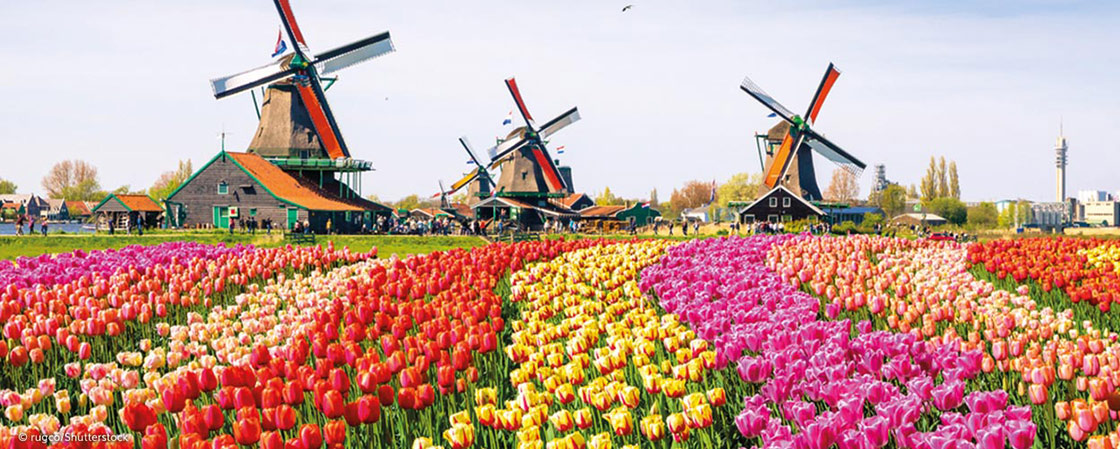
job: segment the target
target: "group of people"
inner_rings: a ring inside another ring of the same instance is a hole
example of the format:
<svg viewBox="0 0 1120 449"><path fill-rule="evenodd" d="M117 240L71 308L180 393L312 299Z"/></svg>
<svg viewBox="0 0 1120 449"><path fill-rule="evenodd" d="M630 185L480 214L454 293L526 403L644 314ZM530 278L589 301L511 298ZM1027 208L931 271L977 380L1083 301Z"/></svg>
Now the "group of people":
<svg viewBox="0 0 1120 449"><path fill-rule="evenodd" d="M37 221L35 217L28 215L18 215L15 221L15 228L16 226L15 235L24 235L23 226L25 221L29 223L29 230L28 234L31 235L35 234L35 228ZM49 224L47 220L43 219L40 222L40 231L43 236L46 236L48 232L48 228Z"/></svg>
<svg viewBox="0 0 1120 449"><path fill-rule="evenodd" d="M656 221L652 224L654 235L658 235L661 227L667 226L668 230L668 235L674 235L675 229L679 226L682 235L687 236L689 232L690 225L693 229L692 231L694 235L699 235L699 230L700 222L695 220L686 220L679 223L679 224L675 221ZM637 229L632 229L630 233L635 233Z"/></svg>
<svg viewBox="0 0 1120 449"><path fill-rule="evenodd" d="M254 216L250 216L244 220L244 221L241 225L244 229L245 233L251 234L255 234L256 230L263 229L269 236L273 227L273 222L269 217L259 221ZM229 224L229 233L233 234L238 226L238 220L231 217ZM298 221L293 228L293 232L302 232L295 229L301 225Z"/></svg>

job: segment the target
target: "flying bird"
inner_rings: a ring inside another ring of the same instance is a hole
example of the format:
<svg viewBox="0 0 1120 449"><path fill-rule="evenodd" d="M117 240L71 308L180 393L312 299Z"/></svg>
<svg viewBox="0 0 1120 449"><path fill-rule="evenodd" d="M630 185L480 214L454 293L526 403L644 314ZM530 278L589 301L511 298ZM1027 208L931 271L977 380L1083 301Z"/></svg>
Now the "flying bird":
<svg viewBox="0 0 1120 449"><path fill-rule="evenodd" d="M622 12L625 12L632 8L633 6L632 4L628 4L622 8Z"/></svg>

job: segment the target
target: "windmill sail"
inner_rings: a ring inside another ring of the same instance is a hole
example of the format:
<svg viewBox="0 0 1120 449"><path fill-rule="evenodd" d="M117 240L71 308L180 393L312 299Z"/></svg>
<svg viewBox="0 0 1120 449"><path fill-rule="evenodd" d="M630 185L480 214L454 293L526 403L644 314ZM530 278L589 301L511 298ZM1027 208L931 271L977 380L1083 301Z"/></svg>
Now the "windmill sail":
<svg viewBox="0 0 1120 449"><path fill-rule="evenodd" d="M756 99L774 112L785 121L792 123L792 118L796 115L777 101L763 90L748 77L745 77L740 87L744 91Z"/></svg>
<svg viewBox="0 0 1120 449"><path fill-rule="evenodd" d="M316 56L315 64L321 74L329 74L348 67L396 51L388 31L325 52Z"/></svg>

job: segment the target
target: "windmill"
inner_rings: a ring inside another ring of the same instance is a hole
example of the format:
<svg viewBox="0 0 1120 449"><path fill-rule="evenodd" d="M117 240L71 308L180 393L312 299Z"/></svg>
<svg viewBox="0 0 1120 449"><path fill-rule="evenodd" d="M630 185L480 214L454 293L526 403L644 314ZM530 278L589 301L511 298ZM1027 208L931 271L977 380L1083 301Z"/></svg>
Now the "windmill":
<svg viewBox="0 0 1120 449"><path fill-rule="evenodd" d="M323 76L394 51L389 32L377 34L313 56L296 21L288 0L273 0L287 36L293 44L293 53L264 66L236 74L211 80L214 96L220 99L261 86L270 85L260 112L261 125L249 148L267 157L284 157L338 159L349 159L351 155L324 94Z"/></svg>
<svg viewBox="0 0 1120 449"><path fill-rule="evenodd" d="M546 139L558 131L580 119L578 108L574 107L539 127L526 107L515 81L512 77L504 81L518 108L526 126L516 128L503 142L487 151L491 159L489 166L490 170L501 166L501 175L495 187L500 192L522 194L571 193L570 177L561 172L547 150Z"/></svg>
<svg viewBox="0 0 1120 449"><path fill-rule="evenodd" d="M830 63L814 96L804 116L797 115L779 103L756 84L748 77L741 83L741 89L763 104L783 121L769 131L769 141L776 143L780 140L776 150L769 148L766 166L764 173L764 184L769 190L781 184L810 201L821 201L821 194L816 180L812 159L812 151L816 152L847 169L858 172L867 167L864 163L842 149L812 129L824 101L841 72Z"/></svg>
<svg viewBox="0 0 1120 449"><path fill-rule="evenodd" d="M441 191L437 195L447 196L453 194L465 186L469 185L468 190L468 202L476 202L480 198L490 196L490 193L495 184L486 166L479 161L469 141L465 135L458 139L461 145L468 155L470 159L467 163L472 164L476 167L450 186L452 187L445 191L441 185Z"/></svg>

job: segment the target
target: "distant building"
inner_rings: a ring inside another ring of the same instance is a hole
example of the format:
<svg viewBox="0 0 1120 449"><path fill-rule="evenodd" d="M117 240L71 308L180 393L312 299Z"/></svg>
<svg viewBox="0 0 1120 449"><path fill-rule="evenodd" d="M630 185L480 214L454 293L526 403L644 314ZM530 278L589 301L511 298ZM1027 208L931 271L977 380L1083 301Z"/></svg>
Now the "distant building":
<svg viewBox="0 0 1120 449"><path fill-rule="evenodd" d="M59 199L45 199L47 207L40 210L40 217L53 221L58 220L68 220L69 218L68 209L65 200Z"/></svg>
<svg viewBox="0 0 1120 449"><path fill-rule="evenodd" d="M874 166L875 171L875 175L872 187L872 192L875 193L885 190L891 183L887 178L885 174L885 164L878 164Z"/></svg>
<svg viewBox="0 0 1120 449"><path fill-rule="evenodd" d="M1115 226L1120 222L1120 202L1114 201L1093 201L1083 203L1084 217L1084 221L1092 225Z"/></svg>
<svg viewBox="0 0 1120 449"><path fill-rule="evenodd" d="M878 215L885 218L886 215L883 210L877 207L835 207L833 208L826 208L822 209L828 216L829 221L834 224L842 223L848 220L856 225L861 225L867 214Z"/></svg>
<svg viewBox="0 0 1120 449"><path fill-rule="evenodd" d="M34 217L40 217L44 209L49 209L49 205L45 199L33 194L5 194L0 196L0 203L11 203L16 205L15 209L20 213Z"/></svg>
<svg viewBox="0 0 1120 449"><path fill-rule="evenodd" d="M110 229L110 222L114 228L123 231L138 224L141 218L145 228L156 227L160 218L164 211L162 207L149 196L141 194L137 195L119 194L110 193L91 210L97 217L99 229Z"/></svg>
<svg viewBox="0 0 1120 449"><path fill-rule="evenodd" d="M1064 132L1060 132L1055 150L1056 157L1057 179L1057 183L1056 202L1064 202L1066 198L1066 173L1068 146L1064 136Z"/></svg>
<svg viewBox="0 0 1120 449"><path fill-rule="evenodd" d="M1077 200L1082 203L1096 202L1109 201L1114 199L1112 195L1109 192L1101 190L1083 190L1078 192Z"/></svg>
<svg viewBox="0 0 1120 449"><path fill-rule="evenodd" d="M932 226L936 226L943 225L947 223L946 219L938 215L930 213L906 213L894 217L891 221L892 224L907 226L921 226L925 225Z"/></svg>
<svg viewBox="0 0 1120 449"><path fill-rule="evenodd" d="M81 201L66 201L66 207L68 214L69 220L82 220L90 218L92 215L91 206L89 203Z"/></svg>
<svg viewBox="0 0 1120 449"><path fill-rule="evenodd" d="M1031 204L1033 220L1031 224L1046 228L1054 228L1061 227L1071 221L1067 212L1068 204L1063 202L1054 202L1050 203L1035 203Z"/></svg>

